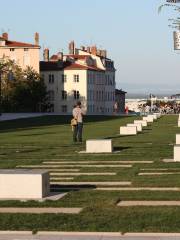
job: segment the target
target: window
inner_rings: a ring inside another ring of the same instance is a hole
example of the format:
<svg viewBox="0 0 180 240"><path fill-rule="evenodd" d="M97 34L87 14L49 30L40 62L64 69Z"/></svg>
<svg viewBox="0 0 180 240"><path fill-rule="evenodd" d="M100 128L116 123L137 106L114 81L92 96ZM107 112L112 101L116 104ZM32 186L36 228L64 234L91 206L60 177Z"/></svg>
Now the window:
<svg viewBox="0 0 180 240"><path fill-rule="evenodd" d="M61 107L61 111L64 113L67 113L67 105L62 105Z"/></svg>
<svg viewBox="0 0 180 240"><path fill-rule="evenodd" d="M74 82L79 82L79 75L74 75Z"/></svg>
<svg viewBox="0 0 180 240"><path fill-rule="evenodd" d="M74 99L79 99L80 97L79 91L74 91Z"/></svg>
<svg viewBox="0 0 180 240"><path fill-rule="evenodd" d="M54 75L53 74L49 74L49 83L52 84L54 83Z"/></svg>
<svg viewBox="0 0 180 240"><path fill-rule="evenodd" d="M67 99L67 91L64 91L63 89L62 94L62 99L65 100Z"/></svg>
<svg viewBox="0 0 180 240"><path fill-rule="evenodd" d="M28 48L24 48L24 51L28 52L26 51L30 50Z"/></svg>
<svg viewBox="0 0 180 240"><path fill-rule="evenodd" d="M62 78L62 83L63 83L67 82L67 75L64 75L63 73Z"/></svg>
<svg viewBox="0 0 180 240"><path fill-rule="evenodd" d="M50 101L54 101L54 92L55 91L51 90L49 91L48 92L48 100Z"/></svg>
<svg viewBox="0 0 180 240"><path fill-rule="evenodd" d="M15 50L14 48L10 48L11 53L12 51L16 51Z"/></svg>

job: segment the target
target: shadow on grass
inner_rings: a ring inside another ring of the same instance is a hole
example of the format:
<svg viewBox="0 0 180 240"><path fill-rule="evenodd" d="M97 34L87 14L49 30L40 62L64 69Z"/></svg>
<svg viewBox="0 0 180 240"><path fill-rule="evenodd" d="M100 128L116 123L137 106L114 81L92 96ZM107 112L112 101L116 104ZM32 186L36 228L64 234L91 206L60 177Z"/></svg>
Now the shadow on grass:
<svg viewBox="0 0 180 240"><path fill-rule="evenodd" d="M68 115L68 116L53 115L51 116L44 116L31 118L21 119L12 120L4 121L0 122L0 131L1 133L6 132L12 132L18 130L26 130L43 126L62 125L66 125L66 124L70 125L70 122L72 118L73 117ZM132 117L130 116L85 116L84 118L84 122L87 123L103 121L109 121L115 119L126 119Z"/></svg>
<svg viewBox="0 0 180 240"><path fill-rule="evenodd" d="M116 151L121 151L132 148L133 147L122 147L117 146L113 147L113 150Z"/></svg>

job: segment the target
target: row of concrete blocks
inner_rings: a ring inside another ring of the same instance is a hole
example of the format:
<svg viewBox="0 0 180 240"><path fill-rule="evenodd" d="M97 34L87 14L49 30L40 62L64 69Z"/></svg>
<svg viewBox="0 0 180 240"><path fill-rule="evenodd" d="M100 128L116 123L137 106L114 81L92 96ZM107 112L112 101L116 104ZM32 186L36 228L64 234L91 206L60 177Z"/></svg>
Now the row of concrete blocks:
<svg viewBox="0 0 180 240"><path fill-rule="evenodd" d="M127 126L121 126L120 129L120 135L137 135L138 132L141 132L143 127L147 126L148 123L153 123L154 120L156 120L162 116L158 113L154 113L154 114L146 116L145 118L144 116L142 120L135 120L134 123L130 124L127 124Z"/></svg>

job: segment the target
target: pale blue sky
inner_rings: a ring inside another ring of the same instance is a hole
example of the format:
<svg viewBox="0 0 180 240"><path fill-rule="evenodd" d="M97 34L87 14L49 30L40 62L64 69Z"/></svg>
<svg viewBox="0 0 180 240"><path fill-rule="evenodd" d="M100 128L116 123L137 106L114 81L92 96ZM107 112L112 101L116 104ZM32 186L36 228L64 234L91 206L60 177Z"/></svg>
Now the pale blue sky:
<svg viewBox="0 0 180 240"><path fill-rule="evenodd" d="M153 93L169 92L174 93L180 92L180 56L173 51L172 29L168 29L168 18L174 15L173 9L165 8L160 15L157 11L158 6L165 2L165 0L86 0L33 0L29 1L25 0L18 0L8 1L0 0L1 11L0 14L0 32L9 30L10 39L28 42L33 42L33 35L36 31L40 33L40 42L42 47L49 47L52 54L63 49L67 52L67 45L69 41L74 40L78 46L95 44L108 50L108 56L114 59L117 72L116 78L118 87L130 92Z"/></svg>

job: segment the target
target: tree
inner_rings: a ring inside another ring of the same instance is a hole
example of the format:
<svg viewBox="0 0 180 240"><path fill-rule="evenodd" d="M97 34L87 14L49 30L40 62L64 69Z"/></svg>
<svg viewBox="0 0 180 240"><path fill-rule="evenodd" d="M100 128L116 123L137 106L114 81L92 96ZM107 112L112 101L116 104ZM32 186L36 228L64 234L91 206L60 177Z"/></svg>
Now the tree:
<svg viewBox="0 0 180 240"><path fill-rule="evenodd" d="M1 62L0 69L2 73L2 79L1 83L2 89L1 93L2 99L2 105L3 111L17 112L38 112L43 110L42 107L46 105L46 87L43 80L37 72L28 66L24 71L17 65L12 60L6 59Z"/></svg>

